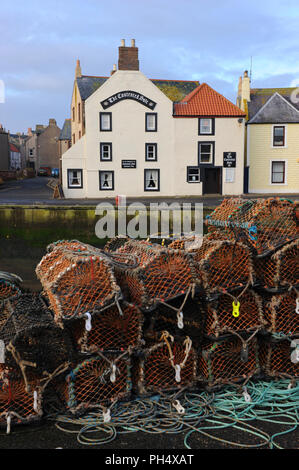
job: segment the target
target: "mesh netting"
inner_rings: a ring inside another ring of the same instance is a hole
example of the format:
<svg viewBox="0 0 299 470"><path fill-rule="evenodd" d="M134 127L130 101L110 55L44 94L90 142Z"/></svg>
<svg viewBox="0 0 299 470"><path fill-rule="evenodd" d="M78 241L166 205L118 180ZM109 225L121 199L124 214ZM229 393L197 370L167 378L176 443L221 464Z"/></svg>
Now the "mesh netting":
<svg viewBox="0 0 299 470"><path fill-rule="evenodd" d="M231 384L246 380L259 372L257 340L253 338L246 342L242 341L239 337L233 337L228 339L222 340L215 342L205 342L202 347L202 351L199 356L198 369L198 374L199 380L206 383L211 387L218 385Z"/></svg>
<svg viewBox="0 0 299 470"><path fill-rule="evenodd" d="M111 252L113 252L117 250L125 244L130 239L127 237L116 237L112 238L108 241L107 242L104 247L104 251Z"/></svg>
<svg viewBox="0 0 299 470"><path fill-rule="evenodd" d="M25 384L21 375L15 371L0 364L0 427L8 427L8 416L13 424L18 424L27 423L38 420L42 415L42 394L39 388L38 383L32 380L31 383L30 392L26 391Z"/></svg>
<svg viewBox="0 0 299 470"><path fill-rule="evenodd" d="M71 334L75 341L77 351L94 353L99 350L119 350L117 351L127 350L129 346L136 348L140 346L142 335L142 331L143 317L139 309L135 306L126 302L122 302L119 307L116 305L109 307L94 315L91 320L91 328L88 332L88 322L84 319L73 320L69 326Z"/></svg>
<svg viewBox="0 0 299 470"><path fill-rule="evenodd" d="M181 389L182 388L191 387L195 384L196 374L197 356L192 346L192 341L188 337L184 339L171 337L166 331L163 336L164 340L153 344L144 350L141 357L138 358L134 366L134 385L140 395L146 395L154 393Z"/></svg>
<svg viewBox="0 0 299 470"><path fill-rule="evenodd" d="M267 199L261 199L249 200L227 199L222 202L211 215L207 217L206 222L209 227L209 231L213 232L218 230L223 231L228 240L237 239L249 244L255 251L257 255L264 255L283 245L287 242L295 239L298 235L298 222L296 216L296 206L293 202L286 199L272 198Z"/></svg>
<svg viewBox="0 0 299 470"><path fill-rule="evenodd" d="M293 242L287 244L276 252L263 258L255 258L254 265L255 263L255 270L257 279L264 288L270 291L277 291L284 288L294 287L299 286L299 238Z"/></svg>
<svg viewBox="0 0 299 470"><path fill-rule="evenodd" d="M248 285L253 284L254 280L254 273L251 253L248 247L240 242L222 241L209 241L204 242L200 248L193 251L193 255L195 264L198 281L202 283L208 294L217 294L236 289Z"/></svg>
<svg viewBox="0 0 299 470"><path fill-rule="evenodd" d="M223 294L217 299L207 304L207 315L205 329L205 333L207 336L217 338L222 335L232 332L244 333L263 329L266 323L263 315L262 300L260 296L251 289L248 289L244 292L235 292L235 299L231 295Z"/></svg>
<svg viewBox="0 0 299 470"><path fill-rule="evenodd" d="M132 386L131 383L131 371L130 373L131 362L128 353L107 353L107 354L89 358L80 364L67 376L65 384L63 388L63 397L68 409L74 413L84 411L89 408L96 407L99 405L127 398L130 396Z"/></svg>
<svg viewBox="0 0 299 470"><path fill-rule="evenodd" d="M291 337L299 333L299 292L294 289L290 291L279 295L275 295L265 304L264 315L267 322L267 330L274 335L276 333Z"/></svg>
<svg viewBox="0 0 299 470"><path fill-rule="evenodd" d="M46 378L47 375L53 373L64 364L72 361L73 355L73 351L71 341L66 331L61 329L54 323L52 315L39 295L35 294L22 294L18 299L6 302L2 310L0 317L0 338L4 343L6 347L5 364L14 367L19 366L24 373L24 378L26 382L27 370L28 366L30 370L30 373L39 378Z"/></svg>
<svg viewBox="0 0 299 470"><path fill-rule="evenodd" d="M299 378L299 362L293 362L293 356L295 349L295 344L292 348L292 343L288 340L284 340L279 342L269 341L261 341L259 349L259 358L260 364L264 373L271 377L280 377Z"/></svg>
<svg viewBox="0 0 299 470"><path fill-rule="evenodd" d="M0 279L0 301L3 301L8 299L12 299L18 297L21 293L21 291L17 285L13 283L6 280Z"/></svg>
<svg viewBox="0 0 299 470"><path fill-rule="evenodd" d="M87 245L80 244L80 248L69 247L69 243L75 242L67 242L65 247L60 241L41 261L37 267L36 272L43 286L46 295L55 314L55 318L58 322L64 319L76 318L88 311L92 312L106 306L114 300L115 296L120 294L120 288L116 284L111 263L109 259L98 250Z"/></svg>
<svg viewBox="0 0 299 470"><path fill-rule="evenodd" d="M190 255L182 251L165 248L160 245L134 240L130 240L117 250L116 254L123 255L134 255L138 260L138 266L130 269L121 269L116 266L115 271L116 277L124 295L132 302L144 308L152 308L157 300L167 301L184 293L195 281L195 272Z"/></svg>
<svg viewBox="0 0 299 470"><path fill-rule="evenodd" d="M190 295L185 302L186 296L181 296L176 299L166 304L162 303L158 304L154 311L152 313L148 322L148 325L144 333L145 337L154 340L159 340L163 331L168 331L173 337L185 336L183 337L189 336L194 346L200 344L203 336L204 326L206 315L206 305L204 299L200 298L190 298Z"/></svg>

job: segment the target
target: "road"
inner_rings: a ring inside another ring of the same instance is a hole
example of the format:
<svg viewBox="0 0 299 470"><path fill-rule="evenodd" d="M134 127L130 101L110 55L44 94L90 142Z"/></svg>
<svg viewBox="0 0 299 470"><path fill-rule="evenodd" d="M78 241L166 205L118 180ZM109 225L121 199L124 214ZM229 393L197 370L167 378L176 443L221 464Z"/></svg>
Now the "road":
<svg viewBox="0 0 299 470"><path fill-rule="evenodd" d="M37 205L60 206L95 206L101 202L105 201L115 203L115 198L81 199L53 199L53 190L46 186L50 178L44 177L37 177L23 180L5 182L0 187L0 205ZM220 195L203 196L180 198L157 198L153 197L149 198L142 197L138 198L128 198L127 203L140 202L147 205L151 202L164 202L169 203L174 202L197 203L204 203L204 207L214 207L220 204L224 197ZM281 197L288 197L294 200L299 200L299 193L295 195L284 195ZM245 195L246 198L261 197L265 197L265 195L252 195ZM275 195L267 195L270 197Z"/></svg>

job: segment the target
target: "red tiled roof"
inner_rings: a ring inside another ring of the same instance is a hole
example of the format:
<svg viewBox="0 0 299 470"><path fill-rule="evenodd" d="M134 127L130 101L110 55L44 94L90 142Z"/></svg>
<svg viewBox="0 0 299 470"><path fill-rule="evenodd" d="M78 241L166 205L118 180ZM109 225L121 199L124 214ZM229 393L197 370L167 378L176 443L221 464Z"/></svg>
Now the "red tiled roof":
<svg viewBox="0 0 299 470"><path fill-rule="evenodd" d="M174 116L220 116L227 117L238 116L245 117L245 113L222 95L217 92L205 83L203 83L182 99L179 103L175 103L174 108Z"/></svg>
<svg viewBox="0 0 299 470"><path fill-rule="evenodd" d="M20 153L20 150L18 149L17 148L14 144L10 143L9 146L10 144L10 151Z"/></svg>

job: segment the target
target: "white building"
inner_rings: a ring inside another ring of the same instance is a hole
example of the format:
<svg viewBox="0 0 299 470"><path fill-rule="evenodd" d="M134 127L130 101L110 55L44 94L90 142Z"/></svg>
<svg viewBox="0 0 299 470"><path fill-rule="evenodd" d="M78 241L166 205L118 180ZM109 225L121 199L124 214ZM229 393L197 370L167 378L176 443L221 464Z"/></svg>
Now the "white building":
<svg viewBox="0 0 299 470"><path fill-rule="evenodd" d="M173 102L162 89L140 71L137 50L133 41L132 47L120 46L119 51L119 69L113 72L84 102L84 133L62 157L63 190L66 198L100 198L124 195L128 197L163 196L194 196L215 193L227 195L238 195L243 193L244 149L244 112L204 83L196 87L186 96L178 102Z"/></svg>

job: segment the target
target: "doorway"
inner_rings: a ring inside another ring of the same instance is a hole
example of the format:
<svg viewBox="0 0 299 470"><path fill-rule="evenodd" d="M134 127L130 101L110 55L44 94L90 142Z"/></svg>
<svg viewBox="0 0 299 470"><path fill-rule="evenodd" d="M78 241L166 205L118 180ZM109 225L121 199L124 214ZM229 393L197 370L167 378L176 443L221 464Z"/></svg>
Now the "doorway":
<svg viewBox="0 0 299 470"><path fill-rule="evenodd" d="M205 168L204 171L204 175L203 194L222 194L222 168Z"/></svg>

